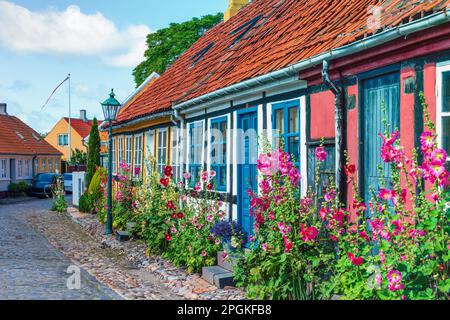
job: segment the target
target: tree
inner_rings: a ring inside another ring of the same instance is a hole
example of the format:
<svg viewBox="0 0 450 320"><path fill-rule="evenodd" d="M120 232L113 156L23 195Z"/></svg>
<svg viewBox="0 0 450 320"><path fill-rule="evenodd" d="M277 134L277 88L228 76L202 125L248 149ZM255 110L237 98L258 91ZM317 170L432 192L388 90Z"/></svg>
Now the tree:
<svg viewBox="0 0 450 320"><path fill-rule="evenodd" d="M74 150L72 150L72 161L69 163L72 165L86 165L87 161L87 156L86 152L82 151L77 148Z"/></svg>
<svg viewBox="0 0 450 320"><path fill-rule="evenodd" d="M86 185L89 186L90 182L96 171L98 166L100 166L100 137L98 127L98 123L96 118L94 118L90 133L88 147L88 157L86 177Z"/></svg>
<svg viewBox="0 0 450 320"><path fill-rule="evenodd" d="M134 69L133 73L137 87L153 72L162 74L171 64L175 62L178 57L190 47L207 31L223 20L223 13L218 13L214 15L207 15L200 18L194 18L189 21L181 23L172 23L166 28L161 29L147 36L147 49L144 55L145 60Z"/></svg>

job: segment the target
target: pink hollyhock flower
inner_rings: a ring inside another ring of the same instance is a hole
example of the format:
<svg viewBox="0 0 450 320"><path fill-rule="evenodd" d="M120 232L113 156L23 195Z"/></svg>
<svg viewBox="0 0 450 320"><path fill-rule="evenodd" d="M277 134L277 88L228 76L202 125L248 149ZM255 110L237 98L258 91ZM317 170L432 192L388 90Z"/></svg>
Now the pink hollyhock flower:
<svg viewBox="0 0 450 320"><path fill-rule="evenodd" d="M206 186L206 189L209 191L213 190L213 184L212 183L208 183Z"/></svg>
<svg viewBox="0 0 450 320"><path fill-rule="evenodd" d="M135 167L134 169L134 173L137 177L140 173L140 167Z"/></svg>
<svg viewBox="0 0 450 320"><path fill-rule="evenodd" d="M204 250L202 250L201 255L202 257L206 257L207 256L207 252Z"/></svg>
<svg viewBox="0 0 450 320"><path fill-rule="evenodd" d="M170 231L172 235L173 234L176 234L177 232L177 231L176 227L171 227Z"/></svg>
<svg viewBox="0 0 450 320"><path fill-rule="evenodd" d="M352 253L348 253L347 255L353 265L354 264L356 266L360 266L363 262L364 264L364 259L361 257L357 257Z"/></svg>
<svg viewBox="0 0 450 320"><path fill-rule="evenodd" d="M392 199L394 195L394 191L382 188L381 188L379 192L379 198L387 201Z"/></svg>
<svg viewBox="0 0 450 320"><path fill-rule="evenodd" d="M382 279L383 279L381 274L376 274L375 276L375 280L377 284L377 285L381 286L382 284Z"/></svg>
<svg viewBox="0 0 450 320"><path fill-rule="evenodd" d="M402 277L402 273L396 270L390 270L388 274L387 273L388 283L388 287L390 291L395 291L404 289L404 285L402 283L401 285Z"/></svg>
<svg viewBox="0 0 450 320"><path fill-rule="evenodd" d="M164 170L164 175L169 178L171 178L173 175L173 170L172 166L165 166L163 172Z"/></svg>
<svg viewBox="0 0 450 320"><path fill-rule="evenodd" d="M303 223L301 226L301 232L302 240L305 242L311 242L315 240L318 234L318 232L317 228L313 227L305 228L305 226Z"/></svg>
<svg viewBox="0 0 450 320"><path fill-rule="evenodd" d="M248 238L249 240L249 242L253 242L254 239L253 236L250 235Z"/></svg>
<svg viewBox="0 0 450 320"><path fill-rule="evenodd" d="M447 154L445 150L441 149L436 149L431 153L431 157L432 161L439 162L442 164L445 164L447 158Z"/></svg>
<svg viewBox="0 0 450 320"><path fill-rule="evenodd" d="M395 228L393 232L395 236L405 231L405 227L402 221L400 220L396 220L392 222L392 224L394 227Z"/></svg>
<svg viewBox="0 0 450 320"><path fill-rule="evenodd" d="M283 239L285 247L285 252L290 252L292 250L293 246L293 245L289 240L287 237L284 237Z"/></svg>
<svg viewBox="0 0 450 320"><path fill-rule="evenodd" d="M365 201L359 202L358 200L354 199L353 202L353 208L358 211L366 211L367 209L367 207L365 203L363 202Z"/></svg>
<svg viewBox="0 0 450 320"><path fill-rule="evenodd" d="M361 231L359 234L359 236L363 239L368 242L369 240L369 238L366 232L365 231Z"/></svg>
<svg viewBox="0 0 450 320"><path fill-rule="evenodd" d="M385 256L383 252L381 250L379 254L379 255L381 263L384 264L385 264Z"/></svg>
<svg viewBox="0 0 450 320"><path fill-rule="evenodd" d="M292 231L292 228L284 223L283 222L279 222L278 224L278 228L282 235L285 236Z"/></svg>
<svg viewBox="0 0 450 320"><path fill-rule="evenodd" d="M201 180L204 182L208 181L208 173L209 172L203 171L201 175Z"/></svg>
<svg viewBox="0 0 450 320"><path fill-rule="evenodd" d="M211 223L212 222L214 221L214 216L213 215L209 215L207 218L207 221Z"/></svg>
<svg viewBox="0 0 450 320"><path fill-rule="evenodd" d="M317 147L315 151L315 155L318 160L322 162L324 162L327 158L327 153L323 147Z"/></svg>
<svg viewBox="0 0 450 320"><path fill-rule="evenodd" d="M323 220L321 221L325 221L327 216L329 213L327 209L323 207L322 207L319 212L319 217Z"/></svg>
<svg viewBox="0 0 450 320"><path fill-rule="evenodd" d="M324 197L324 199L326 202L330 202L334 200L336 196L336 194L335 190L331 190L331 191L326 193Z"/></svg>
<svg viewBox="0 0 450 320"><path fill-rule="evenodd" d="M299 169L293 168L289 171L289 175L291 183L296 186L297 185L298 185L301 179L301 176L298 170Z"/></svg>
<svg viewBox="0 0 450 320"><path fill-rule="evenodd" d="M262 249L266 252L268 251L268 248L267 243L263 243L262 245Z"/></svg>
<svg viewBox="0 0 450 320"><path fill-rule="evenodd" d="M167 233L166 232L165 237L166 241L171 241L171 238L169 234Z"/></svg>
<svg viewBox="0 0 450 320"><path fill-rule="evenodd" d="M420 138L421 146L422 151L425 151L431 149L435 146L435 138L433 133L428 131L426 131L422 133Z"/></svg>
<svg viewBox="0 0 450 320"><path fill-rule="evenodd" d="M270 213L269 211L268 218L273 221L274 219L275 221L275 215L273 211L271 211Z"/></svg>
<svg viewBox="0 0 450 320"><path fill-rule="evenodd" d="M275 172L272 167L272 157L270 153L268 154L260 154L259 158L258 159L257 169L259 170L262 175L270 176L271 175Z"/></svg>
<svg viewBox="0 0 450 320"><path fill-rule="evenodd" d="M160 181L161 185L164 185L162 186L167 187L169 185L170 181L168 178L161 178Z"/></svg>
<svg viewBox="0 0 450 320"><path fill-rule="evenodd" d="M282 174L284 175L289 174L290 171L292 170L293 166L292 162L290 160L290 155L282 150L280 148L277 152L277 156L279 169Z"/></svg>
<svg viewBox="0 0 450 320"><path fill-rule="evenodd" d="M123 160L120 164L120 168L126 171L127 172L131 171L130 170L130 165L129 165L124 161Z"/></svg>
<svg viewBox="0 0 450 320"><path fill-rule="evenodd" d="M185 172L183 175L183 176L185 180L189 180L191 178L191 174L189 172Z"/></svg>
<svg viewBox="0 0 450 320"><path fill-rule="evenodd" d="M209 172L210 177L214 178L216 175L216 171L212 170Z"/></svg>
<svg viewBox="0 0 450 320"><path fill-rule="evenodd" d="M194 191L200 191L201 189L201 184L199 181L194 187Z"/></svg>
<svg viewBox="0 0 450 320"><path fill-rule="evenodd" d="M428 170L431 176L435 178L441 178L441 176L443 176L446 171L444 166L443 165L440 161L433 160L428 166Z"/></svg>

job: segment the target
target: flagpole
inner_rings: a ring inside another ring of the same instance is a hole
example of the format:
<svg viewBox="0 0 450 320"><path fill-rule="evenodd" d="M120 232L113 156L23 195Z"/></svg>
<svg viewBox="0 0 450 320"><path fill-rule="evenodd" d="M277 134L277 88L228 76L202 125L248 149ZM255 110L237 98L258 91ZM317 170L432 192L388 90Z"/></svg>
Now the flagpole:
<svg viewBox="0 0 450 320"><path fill-rule="evenodd" d="M68 120L69 125L68 140L69 148L68 159L70 164L72 156L71 141L71 76L69 72L68 76L69 96L69 122Z"/></svg>

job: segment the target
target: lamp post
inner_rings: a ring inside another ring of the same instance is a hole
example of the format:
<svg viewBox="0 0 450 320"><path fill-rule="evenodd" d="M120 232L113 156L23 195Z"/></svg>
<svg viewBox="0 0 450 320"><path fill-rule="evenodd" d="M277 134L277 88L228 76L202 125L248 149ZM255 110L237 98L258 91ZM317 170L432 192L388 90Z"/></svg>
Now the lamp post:
<svg viewBox="0 0 450 320"><path fill-rule="evenodd" d="M109 122L109 135L108 140L109 144L108 149L108 170L107 193L108 198L107 201L107 217L105 235L112 235L112 150L113 146L112 141L112 123L116 120L118 112L121 106L120 102L115 99L115 94L112 88L108 99L101 103L105 120Z"/></svg>

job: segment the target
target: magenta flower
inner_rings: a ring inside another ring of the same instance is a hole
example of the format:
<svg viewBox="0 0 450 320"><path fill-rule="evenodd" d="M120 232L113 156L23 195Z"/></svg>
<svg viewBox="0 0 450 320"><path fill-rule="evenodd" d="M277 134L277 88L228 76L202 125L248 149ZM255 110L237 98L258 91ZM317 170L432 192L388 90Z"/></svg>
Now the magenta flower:
<svg viewBox="0 0 450 320"><path fill-rule="evenodd" d="M422 151L426 151L433 148L435 145L435 138L433 133L428 131L424 131L426 132L423 132L420 138L421 146Z"/></svg>
<svg viewBox="0 0 450 320"><path fill-rule="evenodd" d="M441 149L435 149L431 154L431 161L434 162L438 163L445 164L447 158L447 154L445 150Z"/></svg>
<svg viewBox="0 0 450 320"><path fill-rule="evenodd" d="M322 162L324 162L327 158L327 153L323 147L317 147L315 151L315 155L318 160Z"/></svg>
<svg viewBox="0 0 450 320"><path fill-rule="evenodd" d="M293 246L293 245L289 240L287 237L284 237L283 239L285 247L285 252L290 252L292 250Z"/></svg>
<svg viewBox="0 0 450 320"><path fill-rule="evenodd" d="M183 175L183 176L185 180L189 180L191 178L191 174L189 172L185 172Z"/></svg>
<svg viewBox="0 0 450 320"><path fill-rule="evenodd" d="M305 226L303 223L301 226L301 232L302 240L305 242L311 242L315 240L318 234L318 232L317 228L313 227L305 228Z"/></svg>
<svg viewBox="0 0 450 320"><path fill-rule="evenodd" d="M208 256L207 255L207 252L204 250L202 250L201 256L204 257Z"/></svg>
<svg viewBox="0 0 450 320"><path fill-rule="evenodd" d="M382 188L381 188L379 192L379 198L387 201L392 199L395 193L394 191Z"/></svg>
<svg viewBox="0 0 450 320"><path fill-rule="evenodd" d="M210 177L214 178L216 175L216 171L212 170L209 172Z"/></svg>
<svg viewBox="0 0 450 320"><path fill-rule="evenodd" d="M285 236L292 231L292 227L289 226L282 222L279 222L278 224L278 228L283 236Z"/></svg>
<svg viewBox="0 0 450 320"><path fill-rule="evenodd" d="M140 173L140 167L135 167L134 169L134 173L137 177Z"/></svg>
<svg viewBox="0 0 450 320"><path fill-rule="evenodd" d="M395 291L404 289L404 285L402 283L401 285L402 277L402 273L396 270L390 270L388 274L387 273L388 283L388 287L390 291Z"/></svg>
<svg viewBox="0 0 450 320"><path fill-rule="evenodd" d="M267 243L263 243L262 245L262 249L266 252L268 251L268 247Z"/></svg>

